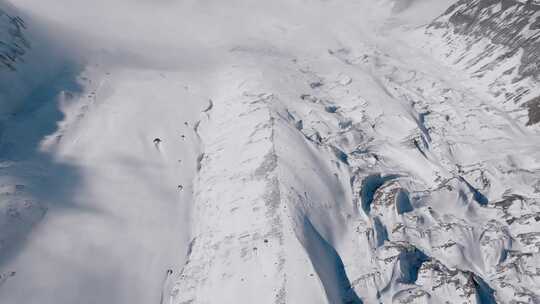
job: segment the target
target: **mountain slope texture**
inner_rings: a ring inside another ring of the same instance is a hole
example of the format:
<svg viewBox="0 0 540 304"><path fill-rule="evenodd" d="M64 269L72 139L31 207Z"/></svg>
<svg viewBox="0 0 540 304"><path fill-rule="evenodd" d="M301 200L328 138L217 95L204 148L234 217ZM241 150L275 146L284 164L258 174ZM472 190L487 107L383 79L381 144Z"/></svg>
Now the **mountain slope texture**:
<svg viewBox="0 0 540 304"><path fill-rule="evenodd" d="M533 0L278 0L274 1L74 0L0 0L0 303L80 304L103 303L119 304L308 303L540 303L540 2Z"/></svg>

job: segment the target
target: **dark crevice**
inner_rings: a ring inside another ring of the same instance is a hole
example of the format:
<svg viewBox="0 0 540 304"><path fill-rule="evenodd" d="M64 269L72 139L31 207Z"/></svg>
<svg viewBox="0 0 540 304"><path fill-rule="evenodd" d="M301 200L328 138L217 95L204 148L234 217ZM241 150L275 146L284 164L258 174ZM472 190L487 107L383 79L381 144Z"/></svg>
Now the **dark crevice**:
<svg viewBox="0 0 540 304"><path fill-rule="evenodd" d="M381 176L381 174L373 174L366 177L362 182L361 191L360 189L361 205L362 209L364 210L366 214L370 214L371 206L375 192L386 182L397 178L399 176L395 175Z"/></svg>
<svg viewBox="0 0 540 304"><path fill-rule="evenodd" d="M418 276L418 272L423 263L429 260L429 257L420 250L415 247L411 247L413 248L408 248L400 253L399 259L400 263L400 268L402 276L398 279L400 283L410 284L414 284L417 280Z"/></svg>
<svg viewBox="0 0 540 304"><path fill-rule="evenodd" d="M480 277L474 274L473 279L474 283L477 293L477 299L480 304L495 304L497 303L494 296L494 290Z"/></svg>
<svg viewBox="0 0 540 304"><path fill-rule="evenodd" d="M413 210L412 204L411 204L408 193L404 190L400 189L401 190L397 193L395 201L396 205L396 210L399 215L406 213L414 211Z"/></svg>

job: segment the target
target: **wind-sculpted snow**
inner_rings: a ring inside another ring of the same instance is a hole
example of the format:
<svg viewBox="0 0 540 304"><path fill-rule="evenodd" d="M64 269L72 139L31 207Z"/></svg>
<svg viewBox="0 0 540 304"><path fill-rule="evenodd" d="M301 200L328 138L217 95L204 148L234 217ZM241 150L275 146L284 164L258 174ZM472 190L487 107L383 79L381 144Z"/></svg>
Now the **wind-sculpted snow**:
<svg viewBox="0 0 540 304"><path fill-rule="evenodd" d="M538 219L538 135L513 122L506 114L475 98L471 91L454 83L452 78L410 68L419 58L408 58L408 66L374 47L330 50L316 62L303 63L275 57L257 65L264 70L264 79L250 65L233 68L220 82L224 83L223 93L212 96L214 106L198 125L205 148L194 204L196 208L193 246L173 292L172 303L256 302L261 303L447 303L505 303L517 298L533 302L538 284L535 266ZM311 292L298 293L299 284ZM517 277L509 272L522 269ZM287 74L285 83L277 80ZM509 209L500 208L503 200ZM492 149L504 149L504 154Z"/></svg>
<svg viewBox="0 0 540 304"><path fill-rule="evenodd" d="M70 14L75 4L48 5L32 0L20 0L21 6L39 15L40 9L62 26L73 24L75 33L90 41L78 55L84 63L32 87L32 95L15 89L7 100L31 107L6 112L4 133L1 139L2 181L0 231L14 232L8 244L12 253L0 252L0 302L57 304L86 303L148 304L269 303L535 303L540 301L540 137L536 107L518 108L523 103L535 104L533 61L497 61L495 54L474 52L476 47L491 44L498 26L489 23L506 20L485 1L469 2L485 8L478 10L461 1L423 30L414 29L420 21L437 9L442 14L447 1L280 1L260 4L239 0L224 5L218 1L169 2L123 1L100 11L100 6L74 0L89 11ZM498 51L529 47L532 53L534 34L522 32L518 35L505 35ZM41 66L34 60L22 62L16 71L2 71L2 77L19 81ZM534 3L511 2L500 10L514 21L528 14ZM477 55L496 68L474 81L464 70L477 73L479 66L463 65ZM491 82L499 67L515 67L510 78ZM522 85L528 91L504 103L503 94L494 95L494 87L516 95ZM466 24L447 21L463 14L475 19ZM151 6L159 18L142 18ZM102 12L103 25L87 21ZM18 209L9 208L10 199L18 198ZM123 21L134 19L140 21L132 27ZM449 51L448 61L436 55ZM110 33L98 31L110 25Z"/></svg>
<svg viewBox="0 0 540 304"><path fill-rule="evenodd" d="M370 144L385 154L377 156L379 165L392 161L388 168L376 170L382 172L398 172L402 177L378 188L374 197L369 215L374 219L373 230L377 236L382 232L390 242L405 243L416 247L430 258L445 266L436 268L444 277L442 286L449 285L461 271L469 279L471 290L458 292L460 296L473 300L486 298L505 303L517 298L525 302L535 300L534 291L538 285L535 267L527 266L528 279L518 278L507 273L509 268L502 265L510 263L509 252L520 252L515 255L537 256L537 250L529 247L538 241L533 231L537 231L538 200L537 183L539 166L524 159L537 159L538 134L528 132L514 122L503 112L486 104L465 89L460 89L436 76L429 76L421 71L413 71L381 54L351 56L350 50L333 51L347 64L372 66L380 83L397 102L410 103L413 115L410 119L412 135L403 134L402 143L406 148L382 148L380 144ZM400 203L396 196L401 187L406 189L413 210L396 218L396 210ZM383 125L393 123L382 114L371 126L378 132L389 130ZM431 287L418 293L419 297L428 297L437 303L437 288ZM488 152L494 148L506 146L505 141L511 142L506 153ZM516 214L510 214L501 207L501 201L505 201ZM430 171L434 179L429 182L418 179ZM433 284L433 278L423 283L417 280L416 285ZM422 161L427 163L426 173L420 171ZM528 149L526 141L535 140ZM529 177L516 178L523 172ZM523 137L523 149L518 143ZM455 287L468 285L460 283Z"/></svg>
<svg viewBox="0 0 540 304"><path fill-rule="evenodd" d="M538 224L538 134L518 125L504 113L456 83L451 75L441 76L431 70L411 69L411 63L426 62L424 58L407 57L407 65L375 47L331 50L316 62L300 64L273 57L273 68L263 64L265 79L238 66L225 81L228 94L213 96L214 107L200 125L206 149L195 205L200 206L194 220L197 227L193 247L173 294L173 303L253 302L276 303L354 303L359 302L438 303L453 302L482 303L509 302L514 299L533 302L538 284L535 265ZM298 279L312 292L297 294ZM249 85L235 85L236 78L249 78ZM285 70L288 76L286 84L276 80ZM309 284L314 279L319 280L323 291ZM239 185L234 187L218 180L218 176ZM518 269L520 275L510 274Z"/></svg>

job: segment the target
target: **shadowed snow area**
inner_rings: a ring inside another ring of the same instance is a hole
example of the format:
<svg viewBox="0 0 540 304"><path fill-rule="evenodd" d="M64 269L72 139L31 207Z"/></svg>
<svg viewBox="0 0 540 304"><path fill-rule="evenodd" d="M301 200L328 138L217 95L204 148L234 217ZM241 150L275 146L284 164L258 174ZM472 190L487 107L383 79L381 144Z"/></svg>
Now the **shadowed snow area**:
<svg viewBox="0 0 540 304"><path fill-rule="evenodd" d="M171 0L0 0L0 303L80 304L316 303L537 303L540 289L540 137L537 110L539 74L529 54L537 51L539 4L514 0L472 1L470 5L450 0L287 0L265 1ZM519 23L515 34L527 41L524 52L516 41L506 42L508 27L505 15ZM481 36L488 23L490 33Z"/></svg>

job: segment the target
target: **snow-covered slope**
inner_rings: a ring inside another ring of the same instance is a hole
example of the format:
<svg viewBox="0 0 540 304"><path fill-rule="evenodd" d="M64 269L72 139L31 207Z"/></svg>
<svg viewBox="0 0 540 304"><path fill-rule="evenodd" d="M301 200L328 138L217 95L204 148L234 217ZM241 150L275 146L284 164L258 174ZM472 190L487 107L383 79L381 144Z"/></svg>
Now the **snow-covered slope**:
<svg viewBox="0 0 540 304"><path fill-rule="evenodd" d="M2 84L6 104L19 104L4 117L0 151L2 192L0 203L3 242L0 248L0 303L170 303L535 303L539 301L540 185L540 134L536 124L527 126L519 106L507 106L501 96L494 96L492 78L470 79L475 67L456 64L456 58L438 56L439 52L470 54L459 46L491 43L492 33L481 34L482 29L454 32L451 17L458 6L477 11L460 2L432 23L428 21L444 12L450 1L345 1L280 0L271 2L233 1L117 1L61 1L55 5L36 0L12 1L26 15L27 34L70 51L48 71L70 71L25 80L43 65L29 57L54 53L32 46L14 71L5 68L0 75L13 83L29 84L24 91ZM526 74L533 62L514 61L517 85L505 78L497 87L512 90L518 85L528 85L532 95L536 73ZM498 19L496 12L487 11L479 15ZM483 54L482 60L498 62L491 54ZM39 35L30 25L40 23ZM482 7L483 1L469 1Z"/></svg>
<svg viewBox="0 0 540 304"><path fill-rule="evenodd" d="M539 66L540 48L540 2L534 1L504 0L506 1L478 0L474 1L460 1L450 7L447 11L428 26L426 32L429 36L426 47L438 57L453 64L457 64L466 71L482 85L489 88L489 92L506 110L515 111L521 107L527 109L518 115L517 119L524 121L528 125L533 125L540 121L538 110L540 94L540 70Z"/></svg>

